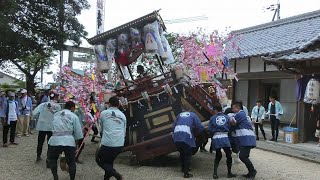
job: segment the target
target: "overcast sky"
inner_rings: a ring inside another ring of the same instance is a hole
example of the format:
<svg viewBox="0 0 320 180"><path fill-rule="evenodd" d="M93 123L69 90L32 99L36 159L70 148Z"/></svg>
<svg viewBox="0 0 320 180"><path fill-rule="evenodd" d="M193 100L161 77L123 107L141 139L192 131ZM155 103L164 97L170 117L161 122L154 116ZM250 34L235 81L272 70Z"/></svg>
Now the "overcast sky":
<svg viewBox="0 0 320 180"><path fill-rule="evenodd" d="M218 29L219 30L223 30L227 27L231 27L232 30L235 30L260 24L270 22L273 16L273 12L264 9L272 4L276 4L278 0L105 0L105 30L108 30L145 15L155 10L161 9L160 14L164 20L167 20L179 18L184 18L204 15L208 17L208 20L195 22L168 24L167 29L168 32L186 32L193 30L197 27L205 27L210 30ZM284 18L312 11L320 9L320 0L280 0L281 8L280 17ZM91 6L90 10L85 10L79 18L80 22L84 24L88 32L90 37L94 36L96 32L96 0L87 0L90 2Z"/></svg>
<svg viewBox="0 0 320 180"><path fill-rule="evenodd" d="M147 14L155 10L161 9L160 14L164 20L169 20L173 19L200 16L205 16L209 19L202 21L183 23L167 24L167 32L186 33L194 30L198 27L202 27L210 30L216 30L223 31L226 27L230 27L232 31L264 23L271 22L274 13L265 9L272 4L276 4L278 0L105 0L105 19L104 30L106 31ZM292 16L320 9L320 0L280 0L281 8L280 14L281 19ZM82 14L78 17L80 22L85 26L89 34L88 37L93 37L96 33L96 0L88 0L91 5L90 9L82 12ZM52 81L51 76L46 75L46 82ZM83 42L82 46L91 47L87 42ZM64 63L67 63L67 53L64 54ZM79 69L79 65L75 63L74 67ZM54 69L58 69L56 66Z"/></svg>

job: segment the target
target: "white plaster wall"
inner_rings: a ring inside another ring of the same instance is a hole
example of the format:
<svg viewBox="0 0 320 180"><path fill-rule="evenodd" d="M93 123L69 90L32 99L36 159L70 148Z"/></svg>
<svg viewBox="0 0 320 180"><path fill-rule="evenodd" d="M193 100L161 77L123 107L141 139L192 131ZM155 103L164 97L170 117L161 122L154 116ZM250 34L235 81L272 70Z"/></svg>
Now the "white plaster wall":
<svg viewBox="0 0 320 180"><path fill-rule="evenodd" d="M278 71L277 67L273 65L266 65L266 71Z"/></svg>
<svg viewBox="0 0 320 180"><path fill-rule="evenodd" d="M235 96L234 100L240 100L244 103L242 104L246 106L248 105L247 99L248 101L248 92L249 94L248 90L249 82L248 80L240 80L236 83L235 92Z"/></svg>
<svg viewBox="0 0 320 180"><path fill-rule="evenodd" d="M239 73L247 73L248 71L248 59L239 59L241 60L237 60L236 65L236 72Z"/></svg>
<svg viewBox="0 0 320 180"><path fill-rule="evenodd" d="M259 57L252 57L250 60L250 72L263 72L264 70L264 61Z"/></svg>
<svg viewBox="0 0 320 180"><path fill-rule="evenodd" d="M4 84L5 83L10 85L15 84L14 82L16 79L9 76L0 72L0 84Z"/></svg>

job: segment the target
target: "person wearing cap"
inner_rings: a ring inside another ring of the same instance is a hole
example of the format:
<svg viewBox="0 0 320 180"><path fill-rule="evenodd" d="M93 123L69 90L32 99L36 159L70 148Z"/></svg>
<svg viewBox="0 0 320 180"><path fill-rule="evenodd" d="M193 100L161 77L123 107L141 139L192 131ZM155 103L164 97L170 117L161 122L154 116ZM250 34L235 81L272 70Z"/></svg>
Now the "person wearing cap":
<svg viewBox="0 0 320 180"><path fill-rule="evenodd" d="M49 140L52 135L52 124L54 116L54 112L55 113L61 110L61 107L57 102L59 98L59 95L53 93L49 96L51 96L51 100L48 102L41 103L40 105L35 108L32 114L34 118L38 119L36 127L36 129L38 132L37 156L36 162L37 160L37 162L41 160L41 157L43 145L45 141L46 136L48 142Z"/></svg>
<svg viewBox="0 0 320 180"><path fill-rule="evenodd" d="M3 123L3 147L8 147L7 140L8 142L8 133L10 129L10 143L11 145L15 145L19 144L15 142L15 138L16 124L19 117L19 113L18 104L15 100L15 95L13 92L9 92L8 94L9 98L7 101L6 105L3 108L3 110L5 114L5 119Z"/></svg>
<svg viewBox="0 0 320 180"><path fill-rule="evenodd" d="M190 169L191 159L193 149L196 148L195 136L192 130L194 127L199 135L204 129L204 128L199 118L195 113L188 111L188 108L184 107L183 108L183 112L180 113L177 117L173 124L173 140L180 154L181 170L184 174L184 178L188 178L193 177L193 175L189 173Z"/></svg>
<svg viewBox="0 0 320 180"><path fill-rule="evenodd" d="M108 180L112 177L114 177L118 180L122 180L123 176L116 171L113 167L113 163L116 158L121 152L124 146L126 131L127 120L125 115L119 109L120 103L117 97L114 96L109 99L110 108L101 112L100 119L101 126L103 130L101 142L101 146L97 152L96 161L99 166L105 171L104 180Z"/></svg>
<svg viewBox="0 0 320 180"><path fill-rule="evenodd" d="M72 100L65 103L65 109L58 112L54 114L52 125L52 135L48 142L48 164L53 174L54 180L58 180L57 165L57 161L61 153L64 153L65 155L66 162L69 168L69 172L70 180L74 180L76 173L76 141L83 138L83 134L80 122L78 116L74 112L76 108L75 104Z"/></svg>
<svg viewBox="0 0 320 180"><path fill-rule="evenodd" d="M23 89L20 92L22 97L18 98L18 102L20 114L20 118L19 119L17 128L18 132L18 137L21 137L22 133L25 136L29 136L28 132L29 130L30 117L33 107L32 103L32 99L27 95L27 90Z"/></svg>

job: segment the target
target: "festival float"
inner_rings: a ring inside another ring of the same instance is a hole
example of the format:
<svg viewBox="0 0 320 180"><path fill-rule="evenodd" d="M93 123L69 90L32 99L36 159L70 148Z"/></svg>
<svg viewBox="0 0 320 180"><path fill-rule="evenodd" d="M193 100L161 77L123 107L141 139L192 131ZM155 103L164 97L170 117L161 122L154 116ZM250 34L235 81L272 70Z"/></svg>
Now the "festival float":
<svg viewBox="0 0 320 180"><path fill-rule="evenodd" d="M176 151L172 138L172 125L183 106L195 112L201 120L205 124L213 114L213 106L218 103L226 106L229 102L226 93L226 88L216 79L217 75L221 76L236 77L230 68L228 59L225 55L223 43L231 37L223 38L216 32L206 35L201 30L189 36L181 36L176 39L177 43L181 46L179 56L174 58L171 48L165 36L166 27L158 11L155 11L149 14L110 30L92 37L88 41L94 48L96 55L96 67L85 72L84 76L74 76L69 68L65 67L59 78L64 81L63 85L57 89L65 96L65 101L72 99L77 103L79 109L85 114L93 108L88 101L88 95L92 92L96 92L98 105L108 101L110 97L116 96L120 99L121 107L127 118L127 131L124 151L132 152L131 159L139 162ZM94 121L98 120L99 113L95 114ZM141 65L144 71L139 73L138 72ZM197 138L198 143L202 138ZM89 122L88 118L83 118Z"/></svg>

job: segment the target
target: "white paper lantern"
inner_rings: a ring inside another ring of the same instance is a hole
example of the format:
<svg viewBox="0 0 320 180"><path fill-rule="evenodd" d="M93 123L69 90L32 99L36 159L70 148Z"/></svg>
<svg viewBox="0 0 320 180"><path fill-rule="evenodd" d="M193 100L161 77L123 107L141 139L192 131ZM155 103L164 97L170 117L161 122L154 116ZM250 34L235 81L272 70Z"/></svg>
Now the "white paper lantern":
<svg viewBox="0 0 320 180"><path fill-rule="evenodd" d="M318 80L317 82L317 80L313 78L308 82L305 93L304 102L309 103L315 104L319 98L320 88L320 84Z"/></svg>

